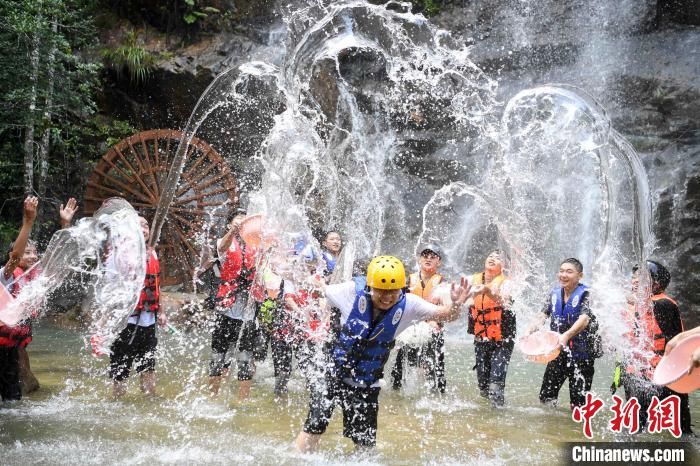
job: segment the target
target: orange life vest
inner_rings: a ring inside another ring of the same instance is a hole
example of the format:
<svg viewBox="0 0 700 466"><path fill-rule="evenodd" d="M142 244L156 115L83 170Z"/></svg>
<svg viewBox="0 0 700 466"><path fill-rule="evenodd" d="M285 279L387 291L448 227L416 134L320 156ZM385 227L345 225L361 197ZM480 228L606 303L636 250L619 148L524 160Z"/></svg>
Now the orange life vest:
<svg viewBox="0 0 700 466"><path fill-rule="evenodd" d="M667 342L670 340L662 331L655 317L653 307L641 315L632 308L628 313L628 320L634 319L631 323L632 330L628 335L632 347L641 351L636 351L632 358L636 364L633 364L627 367L627 372L630 373L640 374L650 379L653 375L654 370L663 356ZM675 300L674 300L664 293L660 293L651 297L652 303L664 299L671 301L674 305L678 306ZM683 323L681 320L681 327L683 330ZM653 356L649 357L652 352Z"/></svg>
<svg viewBox="0 0 700 466"><path fill-rule="evenodd" d="M492 340L497 342L503 339L502 327L503 309L501 305L495 300L483 293L474 296L474 303L470 308L471 317L474 324L474 335L476 338ZM470 285L479 285L484 284L485 276L485 272L473 274L470 280ZM495 285L499 286L505 281L505 276L501 273L491 281L491 285Z"/></svg>
<svg viewBox="0 0 700 466"><path fill-rule="evenodd" d="M440 274L436 273L425 283L421 278L419 272L410 274L409 279L409 289L410 293L417 295L426 300L430 300L434 288L442 282L443 278Z"/></svg>
<svg viewBox="0 0 700 466"><path fill-rule="evenodd" d="M32 340L32 330L30 322L25 322L12 327L0 323L0 347L12 348L13 347L26 347ZM22 287L38 276L39 272L39 268L35 267L29 271L25 276L25 271L17 266L13 272L13 277L14 281L9 290L14 297L18 296Z"/></svg>
<svg viewBox="0 0 700 466"><path fill-rule="evenodd" d="M134 312L130 317L138 317L140 312L148 312L157 313L159 310L160 296L160 269L159 260L155 251L153 249L147 258L146 267L146 271L143 288L140 295L139 300Z"/></svg>

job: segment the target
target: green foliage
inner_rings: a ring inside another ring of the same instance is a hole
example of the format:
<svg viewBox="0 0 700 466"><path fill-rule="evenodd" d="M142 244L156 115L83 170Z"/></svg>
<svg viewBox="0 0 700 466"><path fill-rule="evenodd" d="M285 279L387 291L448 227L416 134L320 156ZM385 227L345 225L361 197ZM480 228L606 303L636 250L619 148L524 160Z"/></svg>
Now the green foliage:
<svg viewBox="0 0 700 466"><path fill-rule="evenodd" d="M197 4L197 0L183 0L185 5L185 10L183 15L183 19L186 24L191 25L195 23L199 20L206 18L211 14L216 14L221 13L219 9L209 6L199 7Z"/></svg>
<svg viewBox="0 0 700 466"><path fill-rule="evenodd" d="M0 84L0 242L6 244L13 239L20 225L24 192L23 140L28 125L35 127L35 145L43 134L49 135L50 149L47 160L48 172L45 194L40 200L41 208L34 232L48 235L53 232L57 206L71 196L80 198L95 161L103 155L109 145L135 131L128 123L116 120L110 121L99 116L95 97L101 85L97 35L93 22L97 0L2 0L0 5ZM39 66L35 81L31 82L32 70L30 58L34 49L38 53ZM30 99L32 84L36 91L36 107L30 111ZM49 84L51 73L55 80L53 90Z"/></svg>
<svg viewBox="0 0 700 466"><path fill-rule="evenodd" d="M425 16L431 16L435 15L440 12L442 0L412 0L412 4L421 12L425 14Z"/></svg>
<svg viewBox="0 0 700 466"><path fill-rule="evenodd" d="M103 49L102 54L107 66L115 70L120 79L126 70L132 83L143 83L149 78L156 63L160 57L147 50L138 40L137 34L133 31L127 33L125 43L114 49Z"/></svg>

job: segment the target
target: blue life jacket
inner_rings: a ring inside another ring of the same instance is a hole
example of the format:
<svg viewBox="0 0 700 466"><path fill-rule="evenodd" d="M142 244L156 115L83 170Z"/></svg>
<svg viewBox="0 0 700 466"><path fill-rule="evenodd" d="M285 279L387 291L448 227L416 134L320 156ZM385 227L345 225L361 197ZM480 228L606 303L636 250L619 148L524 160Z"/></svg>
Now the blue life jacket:
<svg viewBox="0 0 700 466"><path fill-rule="evenodd" d="M322 251L322 257L325 262L326 266L326 274L331 274L334 270L336 266L336 259L332 254L327 251Z"/></svg>
<svg viewBox="0 0 700 466"><path fill-rule="evenodd" d="M551 320L550 329L561 334L569 330L581 315L581 306L584 294L588 291L588 287L583 284L579 284L573 292L566 303L562 303L563 297L563 291L561 287L553 289L550 296L549 309ZM578 360L585 359L592 359L593 356L590 354L588 328L574 337L569 342L569 347L573 357Z"/></svg>
<svg viewBox="0 0 700 466"><path fill-rule="evenodd" d="M356 295L352 310L341 330L333 351L333 359L335 364L336 374L341 379L350 379L360 387L369 387L383 377L384 366L395 343L396 331L403 315L406 304L406 295L402 295L399 301L383 315L377 323L373 326L373 307L370 294L363 284L362 277L356 277L356 289L360 288Z"/></svg>

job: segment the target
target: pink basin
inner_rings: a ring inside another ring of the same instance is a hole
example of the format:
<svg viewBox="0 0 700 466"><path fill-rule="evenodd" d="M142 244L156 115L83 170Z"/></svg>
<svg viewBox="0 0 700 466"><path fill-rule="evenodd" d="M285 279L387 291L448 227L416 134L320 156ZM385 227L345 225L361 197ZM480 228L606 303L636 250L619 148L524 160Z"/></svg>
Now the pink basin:
<svg viewBox="0 0 700 466"><path fill-rule="evenodd" d="M668 354L663 357L654 371L653 382L658 385L664 385L676 392L681 393L690 393L700 388L700 369L696 368L689 376L687 372L690 366L690 360L692 353L700 347L700 335L693 335L683 340Z"/></svg>
<svg viewBox="0 0 700 466"><path fill-rule="evenodd" d="M247 217L242 223L240 229L240 236L248 246L258 247L262 240L263 218L262 214L258 214Z"/></svg>
<svg viewBox="0 0 700 466"><path fill-rule="evenodd" d="M11 316L12 311L10 305L14 299L12 296L7 290L4 285L0 284L0 322L6 324L9 322L10 324L14 323L14 316Z"/></svg>
<svg viewBox="0 0 700 466"><path fill-rule="evenodd" d="M559 344L559 334L553 331L538 331L520 338L518 345L521 352L525 354L526 358L530 361L545 364L553 360L559 355L561 348Z"/></svg>

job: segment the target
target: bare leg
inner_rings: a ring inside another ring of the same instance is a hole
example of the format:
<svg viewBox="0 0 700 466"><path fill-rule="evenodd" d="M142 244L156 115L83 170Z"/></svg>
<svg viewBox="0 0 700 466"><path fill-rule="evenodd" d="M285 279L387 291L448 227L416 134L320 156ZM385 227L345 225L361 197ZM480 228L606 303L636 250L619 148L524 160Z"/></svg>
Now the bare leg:
<svg viewBox="0 0 700 466"><path fill-rule="evenodd" d="M209 378L209 382L210 392L212 397L217 397L219 394L222 382L222 376L210 376Z"/></svg>
<svg viewBox="0 0 700 466"><path fill-rule="evenodd" d="M155 371L145 371L141 373L140 380L140 385L141 391L145 394L149 396L155 396L156 392L156 380Z"/></svg>
<svg viewBox="0 0 700 466"><path fill-rule="evenodd" d="M125 380L123 381L116 381L116 379L113 383L113 398L118 399L125 395L127 391L127 384Z"/></svg>
<svg viewBox="0 0 700 466"><path fill-rule="evenodd" d="M249 398L251 392L252 384L252 380L241 380L243 381L239 381L239 388L238 399L239 401L243 401Z"/></svg>
<svg viewBox="0 0 700 466"><path fill-rule="evenodd" d="M298 451L302 453L311 453L316 451L320 442L321 434L312 434L301 431L295 441L295 445Z"/></svg>

